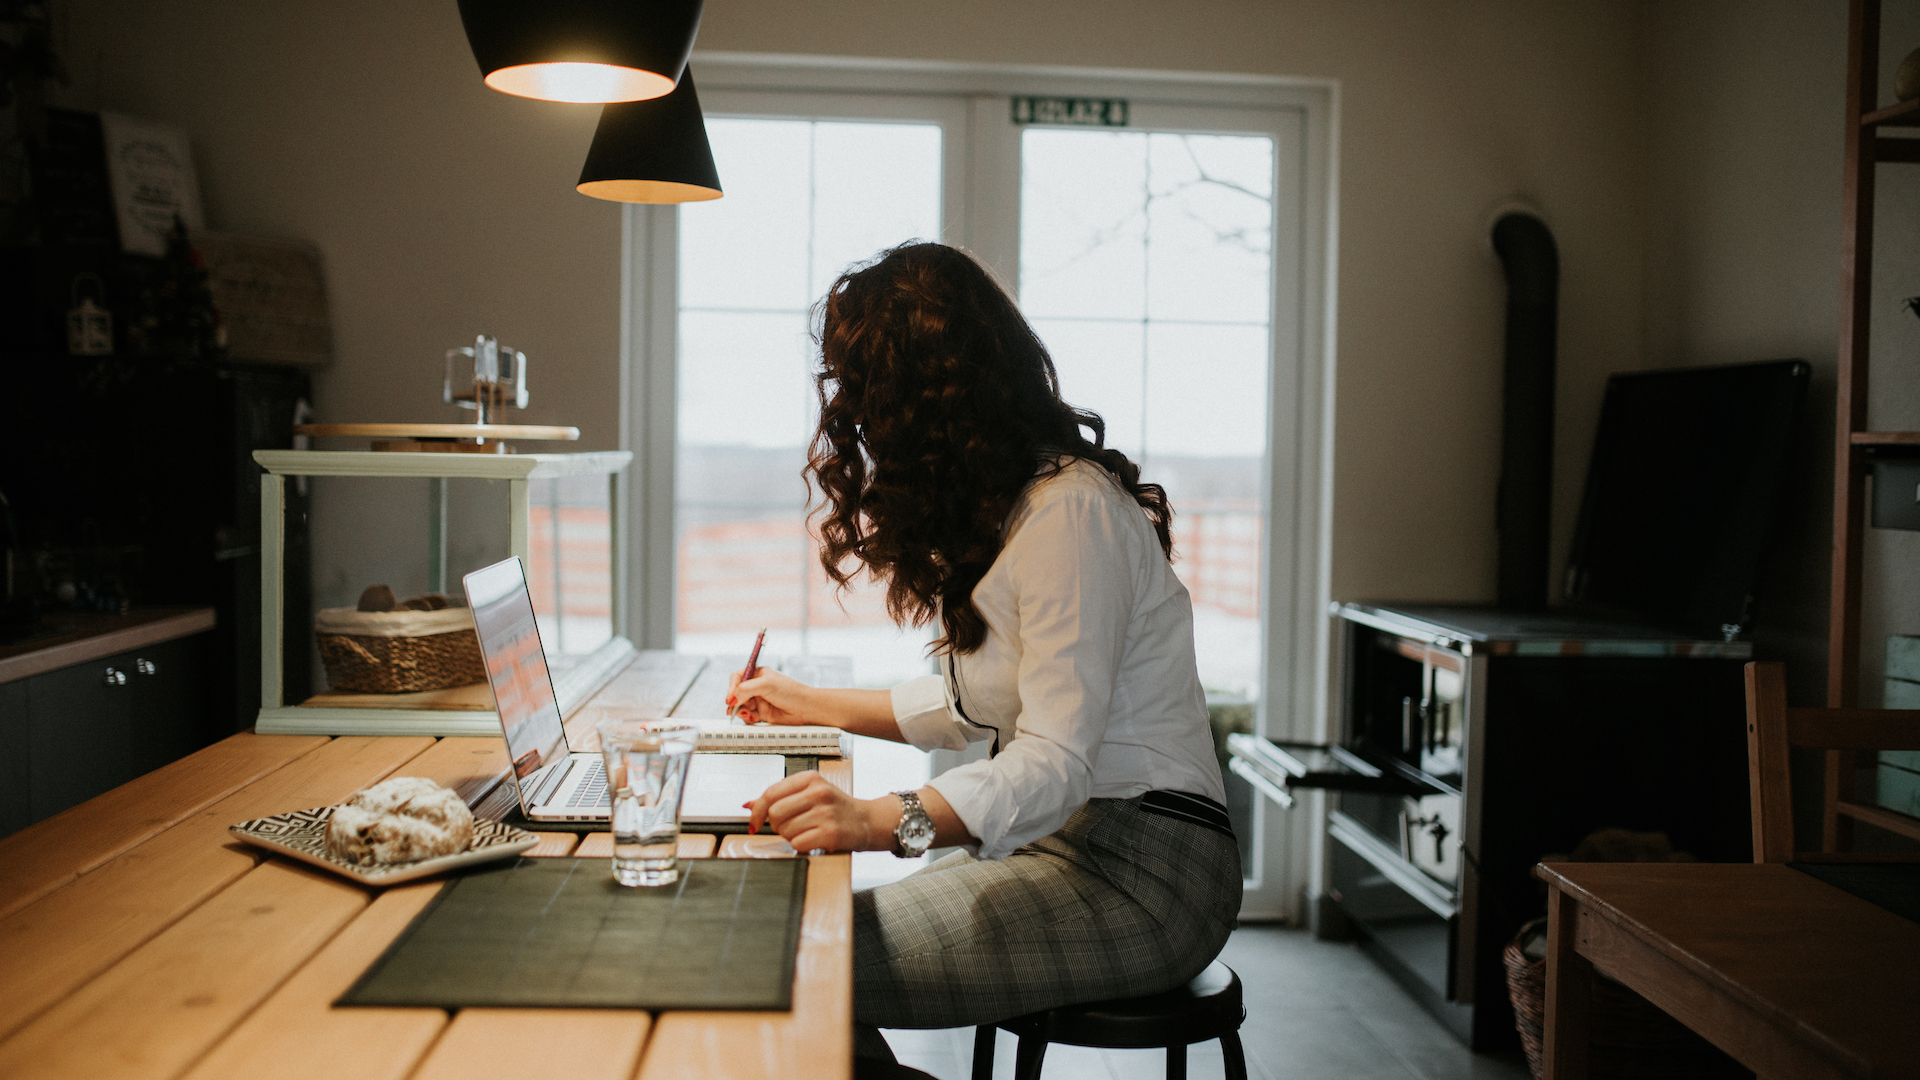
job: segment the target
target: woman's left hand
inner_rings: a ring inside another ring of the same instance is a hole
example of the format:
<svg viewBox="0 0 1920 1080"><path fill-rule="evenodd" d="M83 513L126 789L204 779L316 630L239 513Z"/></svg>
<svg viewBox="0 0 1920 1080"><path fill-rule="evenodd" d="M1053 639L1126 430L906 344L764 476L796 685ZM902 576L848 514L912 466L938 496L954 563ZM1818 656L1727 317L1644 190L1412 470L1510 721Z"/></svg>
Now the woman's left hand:
<svg viewBox="0 0 1920 1080"><path fill-rule="evenodd" d="M815 770L792 775L768 787L764 793L748 805L751 811L749 831L756 834L763 824L769 825L798 852L817 850L840 852L874 849L875 835L891 840L890 826L876 831L874 818L885 810L877 804L883 800L858 800L828 781ZM890 797L884 801L898 803Z"/></svg>

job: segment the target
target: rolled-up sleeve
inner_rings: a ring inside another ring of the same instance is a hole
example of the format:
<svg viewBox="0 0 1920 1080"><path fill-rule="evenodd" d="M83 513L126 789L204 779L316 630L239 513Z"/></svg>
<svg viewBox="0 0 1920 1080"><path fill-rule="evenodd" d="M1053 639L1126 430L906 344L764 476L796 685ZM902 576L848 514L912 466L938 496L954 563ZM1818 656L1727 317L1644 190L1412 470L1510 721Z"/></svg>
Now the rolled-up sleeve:
<svg viewBox="0 0 1920 1080"><path fill-rule="evenodd" d="M1098 749L1104 739L1135 597L1134 568L1139 565L1140 525L1121 516L1139 509L1079 486L1039 505L1011 534L999 558L1006 561L1018 611L1020 712L1014 736L993 759L969 763L934 778L929 784L944 797L979 842L973 849L980 858L997 859L1060 828L1089 798Z"/></svg>
<svg viewBox="0 0 1920 1080"><path fill-rule="evenodd" d="M923 751L944 750L963 751L969 742L989 737L990 733L967 724L955 717L944 676L935 674L910 679L891 688L891 700L894 717L904 740Z"/></svg>

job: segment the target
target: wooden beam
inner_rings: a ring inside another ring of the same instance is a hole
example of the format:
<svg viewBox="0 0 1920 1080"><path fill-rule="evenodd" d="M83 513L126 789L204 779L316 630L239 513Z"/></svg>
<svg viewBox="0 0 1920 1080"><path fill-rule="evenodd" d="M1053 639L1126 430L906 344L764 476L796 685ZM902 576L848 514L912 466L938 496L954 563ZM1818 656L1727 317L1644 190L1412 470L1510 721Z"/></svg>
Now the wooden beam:
<svg viewBox="0 0 1920 1080"><path fill-rule="evenodd" d="M1856 709L1834 710L1791 708L1786 710L1785 738L1790 746L1835 750L1920 750L1920 710L1878 710Z"/></svg>
<svg viewBox="0 0 1920 1080"><path fill-rule="evenodd" d="M1790 761L1784 668L1780 662L1755 662L1745 666L1751 812L1754 862L1790 862L1794 849Z"/></svg>
<svg viewBox="0 0 1920 1080"><path fill-rule="evenodd" d="M1857 692L1863 476L1852 442L1852 433L1866 428L1875 180L1872 140L1864 137L1860 119L1872 108L1878 89L1879 0L1851 0L1848 78L1845 95L1842 226L1841 313L1838 349L1834 507L1827 705L1837 708L1853 705Z"/></svg>
<svg viewBox="0 0 1920 1080"><path fill-rule="evenodd" d="M315 953L340 928L368 907L368 893L334 876L274 860L261 865L0 1043L0 1077L113 1077L117 1080L169 1080L189 1066Z"/></svg>
<svg viewBox="0 0 1920 1080"><path fill-rule="evenodd" d="M481 1078L559 1077L568 1080L630 1080L647 1039L651 1018L645 1011L622 1009L515 1009L473 1008L461 1010L412 1080L477 1080Z"/></svg>
<svg viewBox="0 0 1920 1080"><path fill-rule="evenodd" d="M332 1003L347 990L439 892L444 882L434 881L396 887L382 893L196 1065L183 1080L339 1080L404 1080L448 1023L447 1012L436 1008L332 1008Z"/></svg>
<svg viewBox="0 0 1920 1080"><path fill-rule="evenodd" d="M253 869L266 855L235 841L228 832L230 824L278 813L334 804L390 774L432 744L427 738L343 737L318 748L109 861L70 884L0 920L0 1034L10 1033L75 991Z"/></svg>
<svg viewBox="0 0 1920 1080"><path fill-rule="evenodd" d="M1870 824L1885 830L1920 841L1920 819L1876 806L1847 801L1837 803L1837 811L1845 817Z"/></svg>
<svg viewBox="0 0 1920 1080"><path fill-rule="evenodd" d="M1592 963L1577 951L1579 903L1573 895L1549 883L1548 912L1544 1066L1546 1080L1586 1080L1589 1070L1591 1011L1594 976Z"/></svg>
<svg viewBox="0 0 1920 1080"><path fill-rule="evenodd" d="M852 898L848 855L813 856L809 869L791 1012L737 1011L668 1011L659 1016L637 1080L656 1080L693 1076L720 1077L777 1076L805 1080L845 1080L852 1071Z"/></svg>
<svg viewBox="0 0 1920 1080"><path fill-rule="evenodd" d="M261 736L242 732L0 840L0 917L10 914L295 759L327 743L319 736Z"/></svg>
<svg viewBox="0 0 1920 1080"><path fill-rule="evenodd" d="M1881 0L1850 0L1848 77L1845 92L1841 288L1842 306L1838 347L1828 663L1826 701L1831 708L1852 707L1857 697L1864 520L1864 457L1853 447L1852 434L1867 427L1875 180L1874 152L1877 133L1861 123L1877 101ZM1850 823L1838 814L1835 805L1851 796L1851 770L1845 754L1830 751L1826 756L1822 834L1822 848L1836 850L1851 846Z"/></svg>

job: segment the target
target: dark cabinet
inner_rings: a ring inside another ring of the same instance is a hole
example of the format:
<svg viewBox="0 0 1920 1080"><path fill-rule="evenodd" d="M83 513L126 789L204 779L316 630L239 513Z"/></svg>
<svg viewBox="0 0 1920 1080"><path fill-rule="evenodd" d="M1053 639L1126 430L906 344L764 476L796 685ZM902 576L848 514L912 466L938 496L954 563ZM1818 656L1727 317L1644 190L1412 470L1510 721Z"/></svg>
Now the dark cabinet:
<svg viewBox="0 0 1920 1080"><path fill-rule="evenodd" d="M51 816L199 749L220 736L207 712L207 634L201 634L106 657L0 685L0 729L10 750L0 768L0 831L8 833Z"/></svg>
<svg viewBox="0 0 1920 1080"><path fill-rule="evenodd" d="M260 705L260 470L251 457L253 450L292 448L294 424L309 393L309 377L301 371L228 362L152 362L113 357L92 362L9 355L0 341L0 363L11 363L10 393L0 397L0 489L12 511L18 560L46 554L107 576L134 607L210 606L219 614L206 648L212 709L228 734L251 727ZM310 644L308 508L304 484L289 483L286 494L286 667L282 675L288 699L301 700L308 695ZM41 596L42 612L67 613L50 596Z"/></svg>

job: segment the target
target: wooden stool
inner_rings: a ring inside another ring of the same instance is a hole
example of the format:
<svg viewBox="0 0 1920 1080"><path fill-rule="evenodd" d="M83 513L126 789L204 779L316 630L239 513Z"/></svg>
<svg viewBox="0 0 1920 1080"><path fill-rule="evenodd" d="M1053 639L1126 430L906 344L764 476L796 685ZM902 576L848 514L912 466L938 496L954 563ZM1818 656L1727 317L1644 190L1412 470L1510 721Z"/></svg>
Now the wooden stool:
<svg viewBox="0 0 1920 1080"><path fill-rule="evenodd" d="M1247 1080L1246 1064L1237 1031L1246 1017L1240 980L1230 967L1216 960L1186 985L1154 995L1065 1006L977 1027L971 1080L991 1080L997 1027L1019 1036L1014 1080L1039 1080L1046 1047L1052 1043L1103 1048L1166 1048L1168 1080L1185 1080L1187 1045L1218 1038L1221 1042L1228 1080Z"/></svg>

